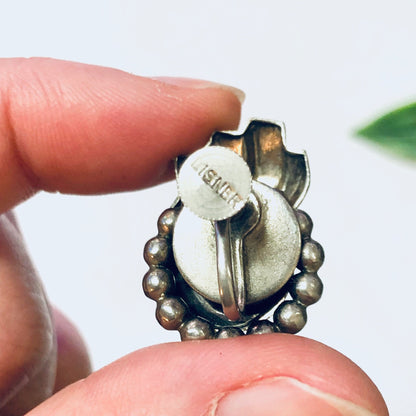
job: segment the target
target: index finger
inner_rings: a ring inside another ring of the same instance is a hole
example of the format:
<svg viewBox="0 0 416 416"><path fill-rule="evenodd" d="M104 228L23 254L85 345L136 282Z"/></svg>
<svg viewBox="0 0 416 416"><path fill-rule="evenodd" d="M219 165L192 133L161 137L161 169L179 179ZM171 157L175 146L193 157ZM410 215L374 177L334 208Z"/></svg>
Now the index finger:
<svg viewBox="0 0 416 416"><path fill-rule="evenodd" d="M113 69L56 60L36 58L32 59L0 59L0 149L0 212L4 212L40 189L67 193L90 194L130 190L153 185L171 176L170 162L176 155L188 153L205 142L214 130L235 129L238 125L240 114L240 92L232 88L196 80L143 78Z"/></svg>

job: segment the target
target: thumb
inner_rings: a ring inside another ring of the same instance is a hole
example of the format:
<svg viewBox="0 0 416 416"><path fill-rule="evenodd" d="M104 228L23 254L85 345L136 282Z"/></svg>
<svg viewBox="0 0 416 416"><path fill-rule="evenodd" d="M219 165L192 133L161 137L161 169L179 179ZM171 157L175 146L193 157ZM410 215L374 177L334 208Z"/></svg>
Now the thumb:
<svg viewBox="0 0 416 416"><path fill-rule="evenodd" d="M363 371L341 354L317 342L292 335L274 334L248 336L234 339L201 341L160 345L135 352L98 371L86 379L63 390L31 412L27 416L66 415L70 414L85 415L115 415L124 414L173 416L177 414L215 416L247 415L254 416L283 415L345 415L354 416L387 415L388 411L379 391Z"/></svg>

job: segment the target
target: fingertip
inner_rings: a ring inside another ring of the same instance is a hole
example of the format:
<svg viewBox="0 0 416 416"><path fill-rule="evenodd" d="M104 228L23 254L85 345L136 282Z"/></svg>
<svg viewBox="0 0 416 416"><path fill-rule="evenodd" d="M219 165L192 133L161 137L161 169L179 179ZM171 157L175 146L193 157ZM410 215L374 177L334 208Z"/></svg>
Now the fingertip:
<svg viewBox="0 0 416 416"><path fill-rule="evenodd" d="M230 130L238 127L241 108L241 93L230 87L206 82L191 80L174 83L141 77L113 69L47 59L21 60L6 60L0 60L0 72L5 80L0 89L0 156L4 162L0 167L0 189L2 193L0 211L4 211L40 189L70 193L89 194L131 190L161 182L170 161L179 154L187 153L205 144L214 130Z"/></svg>
<svg viewBox="0 0 416 416"><path fill-rule="evenodd" d="M165 84L172 85L184 88L203 89L210 88L221 89L231 93L235 95L241 106L245 100L245 95L244 91L240 89L233 86L206 80L192 78L174 77L158 76L160 77L152 77L151 79L165 83Z"/></svg>
<svg viewBox="0 0 416 416"><path fill-rule="evenodd" d="M53 410L55 415L68 414L77 410L82 414L110 414L122 404L126 412L171 415L183 414L212 416L245 415L281 415L303 414L324 416L331 415L365 416L389 415L384 401L377 388L362 370L341 354L317 342L292 335L275 334L249 336L232 339L188 342L160 345L135 352L93 374L83 382L66 389L39 408L33 415L40 416ZM88 412L76 407L76 403L83 403Z"/></svg>

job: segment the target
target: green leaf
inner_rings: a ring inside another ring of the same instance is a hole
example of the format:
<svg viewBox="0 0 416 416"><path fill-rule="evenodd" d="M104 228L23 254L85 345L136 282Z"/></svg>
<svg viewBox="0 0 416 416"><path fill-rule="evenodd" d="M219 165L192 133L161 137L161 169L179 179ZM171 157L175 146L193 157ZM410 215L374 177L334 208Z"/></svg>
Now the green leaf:
<svg viewBox="0 0 416 416"><path fill-rule="evenodd" d="M381 146L387 150L400 156L406 158L416 161L416 103L413 103L397 109L380 117L365 127L357 131L356 134L364 138Z"/></svg>

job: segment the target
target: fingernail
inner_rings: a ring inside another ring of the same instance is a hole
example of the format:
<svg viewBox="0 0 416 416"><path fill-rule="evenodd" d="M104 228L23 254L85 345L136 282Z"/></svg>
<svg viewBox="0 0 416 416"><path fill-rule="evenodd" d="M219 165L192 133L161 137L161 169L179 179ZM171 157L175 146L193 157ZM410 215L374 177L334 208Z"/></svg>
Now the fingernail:
<svg viewBox="0 0 416 416"><path fill-rule="evenodd" d="M209 416L290 416L298 415L307 416L376 416L374 413L351 402L341 398L319 390L315 388L288 377L280 377L267 380L241 388L226 394L214 403Z"/></svg>
<svg viewBox="0 0 416 416"><path fill-rule="evenodd" d="M187 88L199 89L212 88L217 88L226 90L231 92L237 97L241 104L243 104L245 97L245 93L241 90L235 87L210 81L203 80L190 78L170 77L153 77L152 79L171 85Z"/></svg>

